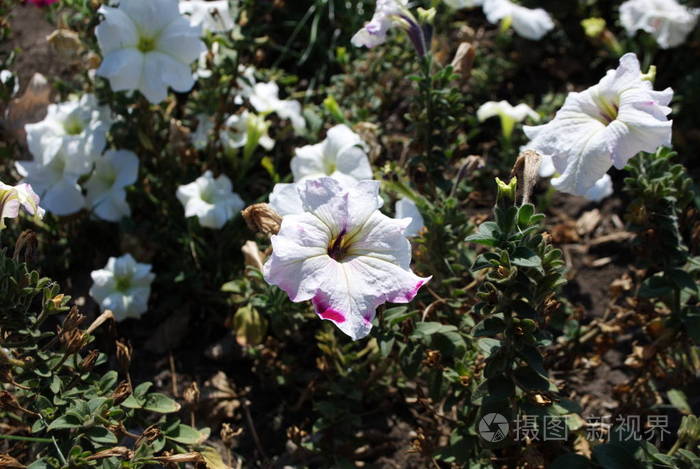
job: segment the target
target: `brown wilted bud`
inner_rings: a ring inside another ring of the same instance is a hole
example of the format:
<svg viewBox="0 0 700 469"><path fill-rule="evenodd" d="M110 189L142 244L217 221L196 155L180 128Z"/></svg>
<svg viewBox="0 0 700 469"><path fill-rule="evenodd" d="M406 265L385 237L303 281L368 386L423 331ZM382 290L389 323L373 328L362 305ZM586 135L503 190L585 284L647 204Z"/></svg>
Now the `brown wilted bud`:
<svg viewBox="0 0 700 469"><path fill-rule="evenodd" d="M62 28L56 30L49 35L46 39L54 51L58 53L62 58L67 59L76 57L84 48L78 34L74 31Z"/></svg>
<svg viewBox="0 0 700 469"><path fill-rule="evenodd" d="M77 352L81 350L85 343L85 337L82 331L78 329L74 329L69 331L62 331L59 335L60 341L67 353L71 354Z"/></svg>
<svg viewBox="0 0 700 469"><path fill-rule="evenodd" d="M234 430L229 423L223 423L220 433L221 440L226 448L231 449L233 445L235 438L242 434L243 430L240 428Z"/></svg>
<svg viewBox="0 0 700 469"><path fill-rule="evenodd" d="M539 169L542 160L542 156L533 150L524 150L518 157L515 164L512 169L511 173L511 177L517 177L518 179L523 181L522 190L522 203L524 204L528 203L538 177Z"/></svg>
<svg viewBox="0 0 700 469"><path fill-rule="evenodd" d="M23 469L27 467L22 464L14 458L8 454L0 454L0 468L9 469Z"/></svg>
<svg viewBox="0 0 700 469"><path fill-rule="evenodd" d="M135 442L136 447L140 446L144 442L150 443L159 438L162 434L162 433L156 424L155 424L146 428L143 432Z"/></svg>
<svg viewBox="0 0 700 469"><path fill-rule="evenodd" d="M85 321L86 317L80 313L77 307L73 306L67 315L63 322L61 329L61 333L68 332L72 331L76 329ZM52 299L52 301L57 308L61 305L63 299L63 295L59 295Z"/></svg>
<svg viewBox="0 0 700 469"><path fill-rule="evenodd" d="M115 346L116 344L116 357L122 372L126 373L129 369L132 357L133 347L128 343L117 340Z"/></svg>
<svg viewBox="0 0 700 469"><path fill-rule="evenodd" d="M463 375L459 377L460 383L461 385L466 387L470 385L472 379L471 376L469 376Z"/></svg>
<svg viewBox="0 0 700 469"><path fill-rule="evenodd" d="M93 368L99 356L99 351L92 349L83 359L79 364L79 368L82 372L91 371Z"/></svg>
<svg viewBox="0 0 700 469"><path fill-rule="evenodd" d="M202 463L206 468L206 463L203 457L200 453L196 452L189 452L180 454L170 455L154 457L152 459L168 464L193 463L198 466Z"/></svg>
<svg viewBox="0 0 700 469"><path fill-rule="evenodd" d="M117 405L124 401L131 395L132 391L132 387L128 381L123 381L118 384L111 397L114 401L114 404Z"/></svg>
<svg viewBox="0 0 700 469"><path fill-rule="evenodd" d="M194 406L198 403L200 395L200 391L198 386L196 382L193 382L184 390L183 397L185 401L188 405Z"/></svg>
<svg viewBox="0 0 700 469"><path fill-rule="evenodd" d="M268 236L278 233L281 226L282 218L269 204L263 203L255 204L248 207L241 212L249 228L253 231L260 232Z"/></svg>
<svg viewBox="0 0 700 469"><path fill-rule="evenodd" d="M8 134L18 141L22 141L26 135L24 128L25 124L39 121L43 119L46 114L47 107L50 103L50 96L52 89L47 80L43 75L36 73L32 77L22 96L14 99L9 104L2 123Z"/></svg>
<svg viewBox="0 0 700 469"><path fill-rule="evenodd" d="M476 54L476 47L472 44L468 42L463 42L459 45L451 64L451 65L455 73L460 74L464 82L470 78Z"/></svg>
<svg viewBox="0 0 700 469"><path fill-rule="evenodd" d="M241 250L244 256L244 261L246 266L250 266L262 271L263 267L263 256L258 247L255 241L249 240L243 246Z"/></svg>
<svg viewBox="0 0 700 469"><path fill-rule="evenodd" d="M86 68L90 70L94 70L98 68L101 64L101 57L94 52L90 51L85 57L84 61Z"/></svg>
<svg viewBox="0 0 700 469"><path fill-rule="evenodd" d="M0 391L0 409L5 410L14 411L18 411L37 417L40 415L21 406L21 405L13 395L7 391Z"/></svg>
<svg viewBox="0 0 700 469"><path fill-rule="evenodd" d="M440 368L441 354L438 350L427 350L425 358L423 361L422 364L431 368Z"/></svg>
<svg viewBox="0 0 700 469"><path fill-rule="evenodd" d="M115 457L122 459L129 460L133 458L133 451L126 447L122 446L119 446L111 448L105 449L94 454L86 458L86 460L96 460L108 458Z"/></svg>
<svg viewBox="0 0 700 469"><path fill-rule="evenodd" d="M35 253L37 249L38 243L36 235L32 230L25 230L19 236L15 244L13 256L13 260L17 262L22 262L30 264L34 263L35 259Z"/></svg>

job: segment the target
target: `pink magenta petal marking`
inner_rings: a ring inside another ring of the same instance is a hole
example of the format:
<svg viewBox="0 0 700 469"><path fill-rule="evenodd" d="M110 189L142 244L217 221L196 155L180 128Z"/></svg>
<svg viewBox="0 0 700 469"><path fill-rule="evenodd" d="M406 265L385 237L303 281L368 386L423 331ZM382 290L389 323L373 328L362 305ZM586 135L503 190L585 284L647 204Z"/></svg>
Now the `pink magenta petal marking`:
<svg viewBox="0 0 700 469"><path fill-rule="evenodd" d="M341 323L345 322L346 318L344 314L331 308L330 305L326 304L324 300L320 299L318 295L312 299L314 305L317 313L322 319L327 319L332 321L336 323Z"/></svg>
<svg viewBox="0 0 700 469"><path fill-rule="evenodd" d="M417 283L415 287L405 294L405 298L409 301L412 301L413 299L417 294L419 290L427 281L423 280L422 280Z"/></svg>

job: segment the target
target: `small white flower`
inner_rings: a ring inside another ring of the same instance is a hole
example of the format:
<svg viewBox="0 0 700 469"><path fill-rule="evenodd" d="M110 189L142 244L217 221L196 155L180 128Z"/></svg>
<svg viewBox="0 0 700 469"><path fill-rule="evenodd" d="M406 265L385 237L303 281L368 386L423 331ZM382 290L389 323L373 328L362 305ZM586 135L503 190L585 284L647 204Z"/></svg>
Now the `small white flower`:
<svg viewBox="0 0 700 469"><path fill-rule="evenodd" d="M554 28L554 24L549 14L544 10L540 8L534 9L527 8L513 3L509 0L484 0L483 5L483 9L489 22L495 24L504 19L512 22L512 26L517 34L527 39L534 40L539 40L551 30Z"/></svg>
<svg viewBox="0 0 700 469"><path fill-rule="evenodd" d="M77 212L85 206L85 201L80 187L77 182L80 177L90 172L94 161L84 155L69 154L62 146L54 156L46 157L48 153L35 156L33 161L22 161L16 162L16 169L26 182L30 184L41 197L41 206L50 212L59 216L67 215Z"/></svg>
<svg viewBox="0 0 700 469"><path fill-rule="evenodd" d="M74 100L62 103L49 105L46 117L40 122L25 125L29 150L35 157L50 161L59 151L63 151L78 158L92 160L98 157L106 147L106 135L112 124L111 112L108 106L99 106L96 97L91 94L85 94L78 100Z"/></svg>
<svg viewBox="0 0 700 469"><path fill-rule="evenodd" d="M443 0L446 5L453 9L459 9L470 8L483 5L484 0Z"/></svg>
<svg viewBox="0 0 700 469"><path fill-rule="evenodd" d="M405 236L412 237L418 236L422 228L424 228L424 220L416 204L411 200L405 197L403 197L396 202L395 209L397 219L409 219L410 223L405 230Z"/></svg>
<svg viewBox="0 0 700 469"><path fill-rule="evenodd" d="M274 81L267 83L256 83L244 90L245 94L256 111L262 114L276 113L282 119L289 119L297 134L303 133L306 127L306 123L302 113L301 102L293 100L283 100L279 99L279 87Z"/></svg>
<svg viewBox="0 0 700 469"><path fill-rule="evenodd" d="M370 22L369 22L352 37L351 42L354 46L372 48L385 42L388 30L398 24L399 18L404 17L411 19L412 15L408 11L408 0L377 0L374 14Z"/></svg>
<svg viewBox="0 0 700 469"><path fill-rule="evenodd" d="M404 303L411 302L421 287L431 279L416 276L411 270L411 246L404 233L409 221L389 218L379 211L379 182L366 180L344 187L336 179L325 177L299 183L299 193L305 213L284 216L279 234L272 236L273 253L264 266L263 271L266 281L283 289L294 303L311 300L319 317L331 321L355 341L369 335L376 308L385 302Z"/></svg>
<svg viewBox="0 0 700 469"><path fill-rule="evenodd" d="M700 9L692 9L680 4L675 0L629 0L620 5L620 19L629 36L633 36L637 30L643 30L649 33L654 37L661 48L667 49L681 45L689 34L696 26L700 13Z"/></svg>
<svg viewBox="0 0 700 469"><path fill-rule="evenodd" d="M372 179L373 175L367 154L363 149L364 143L359 135L355 134L347 125L341 124L335 126L328 130L326 138L323 142L313 145L309 145L296 149L295 154L291 161L291 168L295 181L326 176L330 176L340 180L350 179L355 180Z"/></svg>
<svg viewBox="0 0 700 469"><path fill-rule="evenodd" d="M201 225L208 228L219 229L229 220L244 208L244 202L237 193L232 192L232 185L230 180L227 176L222 174L218 178L214 179L211 171L206 171L203 175L190 184L179 186L177 190L177 197L185 209L185 217L197 216Z"/></svg>
<svg viewBox="0 0 700 469"><path fill-rule="evenodd" d="M19 81L17 77L9 70L0 70L0 81L4 86L8 86L12 83L12 90L10 93L10 97L14 96L19 90Z"/></svg>
<svg viewBox="0 0 700 469"><path fill-rule="evenodd" d="M490 101L481 105L477 111L477 117L480 122L495 116L500 116L503 133L507 139L512 133L515 122L522 122L527 116L538 122L540 116L535 111L526 104L522 103L514 107L507 101L503 100L499 102Z"/></svg>
<svg viewBox="0 0 700 469"><path fill-rule="evenodd" d="M232 30L235 25L229 6L229 0L208 1L198 0L180 0L179 7L180 13L189 17L190 24L193 26L200 26L206 31L217 33L226 32Z"/></svg>
<svg viewBox="0 0 700 469"><path fill-rule="evenodd" d="M194 147L198 150L204 150L208 145L210 136L215 127L215 122L211 117L205 114L200 114L196 116L198 121L196 129L191 135L191 140Z"/></svg>
<svg viewBox="0 0 700 469"><path fill-rule="evenodd" d="M131 211L126 199L125 187L134 184L137 179L139 162L138 158L133 152L126 150L112 150L107 152L96 161L95 170L85 185L87 192L87 205L92 208L96 216L107 221L118 222L121 218L131 216Z"/></svg>
<svg viewBox="0 0 700 469"><path fill-rule="evenodd" d="M244 113L232 115L225 121L224 127L220 133L220 137L224 146L232 149L245 147L250 140L255 140L257 144L268 150L272 149L275 144L274 140L269 137L268 132L270 124L263 117L247 111L242 112Z"/></svg>
<svg viewBox="0 0 700 469"><path fill-rule="evenodd" d="M118 258L110 257L104 269L94 271L90 274L93 282L89 292L90 296L98 302L102 311L109 309L113 312L116 322L128 318L138 318L147 310L151 284L155 277L151 270L151 265L138 263L134 259L129 253Z"/></svg>
<svg viewBox="0 0 700 469"><path fill-rule="evenodd" d="M43 218L45 212L39 205L40 198L33 190L29 184L20 184L13 186L5 184L0 181L0 230L5 227L4 218L18 218L20 206L37 220Z"/></svg>
<svg viewBox="0 0 700 469"><path fill-rule="evenodd" d="M96 74L109 79L113 91L138 90L152 103L156 104L166 99L168 86L179 92L187 92L193 87L194 81L190 66L206 48L201 39L201 27L194 27L179 13L178 0L120 0L118 8L103 6L98 10L105 18L96 28L95 33L104 58Z"/></svg>
<svg viewBox="0 0 700 469"><path fill-rule="evenodd" d="M632 157L641 151L653 152L660 146L671 146L672 122L666 117L671 111L668 105L673 95L673 90L654 91L651 83L641 73L639 63L635 55L631 53L622 56L618 69L608 71L605 77L596 85L582 92L573 92L569 94L563 106L552 121L544 125L533 127L524 126L524 131L531 141L526 147L553 158L554 167L561 175L551 181L558 190L578 195L585 195L607 172L611 165L621 170Z"/></svg>

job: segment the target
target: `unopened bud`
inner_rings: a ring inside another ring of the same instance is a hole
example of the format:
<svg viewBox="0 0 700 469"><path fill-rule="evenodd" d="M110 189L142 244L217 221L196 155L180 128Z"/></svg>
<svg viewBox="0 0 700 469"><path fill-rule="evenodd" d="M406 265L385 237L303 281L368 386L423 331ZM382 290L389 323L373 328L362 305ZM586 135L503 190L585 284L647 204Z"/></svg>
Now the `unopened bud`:
<svg viewBox="0 0 700 469"><path fill-rule="evenodd" d="M436 15L436 8L432 8L424 9L420 7L416 9L420 23L429 24L433 25L434 19Z"/></svg>
<svg viewBox="0 0 700 469"><path fill-rule="evenodd" d="M583 28L586 35L591 38L598 38L602 35L606 28L606 23L605 19L596 17L591 17L581 21L581 25Z"/></svg>
<svg viewBox="0 0 700 469"><path fill-rule="evenodd" d="M261 232L266 235L270 235L277 234L281 228L282 218L269 204L264 203L260 203L249 206L241 212L249 228L253 231Z"/></svg>
<svg viewBox="0 0 700 469"><path fill-rule="evenodd" d="M196 382L193 382L184 390L183 397L186 403L192 406L194 406L198 403L200 395L200 391L198 386Z"/></svg>
<svg viewBox="0 0 700 469"><path fill-rule="evenodd" d="M454 72L461 75L462 79L466 81L471 75L476 54L476 47L468 42L463 42L459 45L451 64Z"/></svg>
<svg viewBox="0 0 700 469"><path fill-rule="evenodd" d="M128 371L131 362L133 349L130 344L118 340L116 343L116 357L120 367L121 371L125 373Z"/></svg>
<svg viewBox="0 0 700 469"><path fill-rule="evenodd" d="M517 177L512 177L509 183L503 182L500 178L496 177L495 179L497 184L498 190L497 202L505 202L507 198L508 201L514 202L516 198L517 182Z"/></svg>

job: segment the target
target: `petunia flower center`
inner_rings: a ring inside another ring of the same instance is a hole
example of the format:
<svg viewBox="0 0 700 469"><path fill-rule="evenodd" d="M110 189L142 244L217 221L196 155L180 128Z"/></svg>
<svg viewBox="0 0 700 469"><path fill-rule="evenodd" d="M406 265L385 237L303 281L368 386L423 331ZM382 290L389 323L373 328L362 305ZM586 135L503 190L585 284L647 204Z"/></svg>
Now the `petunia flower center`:
<svg viewBox="0 0 700 469"><path fill-rule="evenodd" d="M599 112L599 116L592 116L595 118L607 126L607 125L616 120L618 115L619 109L618 97L611 99L607 99L602 96L597 96L594 100Z"/></svg>
<svg viewBox="0 0 700 469"><path fill-rule="evenodd" d="M65 132L69 135L79 135L83 132L84 128L83 123L78 119L74 117L69 117L63 124Z"/></svg>
<svg viewBox="0 0 700 469"><path fill-rule="evenodd" d="M116 278L116 282L115 289L120 292L122 293L126 293L131 287L131 278L132 277L129 276L125 277L118 277Z"/></svg>
<svg viewBox="0 0 700 469"><path fill-rule="evenodd" d="M216 204L215 203L215 196L213 188L209 187L207 187L202 190L201 189L200 196L201 200L212 205Z"/></svg>
<svg viewBox="0 0 700 469"><path fill-rule="evenodd" d="M347 231L342 230L340 234L334 239L332 241L328 247L327 254L333 259L339 262L343 260L346 256L348 251L347 239L345 236Z"/></svg>
<svg viewBox="0 0 700 469"><path fill-rule="evenodd" d="M153 38L145 36L141 36L137 45L138 50L143 53L147 53L154 50L156 45L156 40Z"/></svg>

